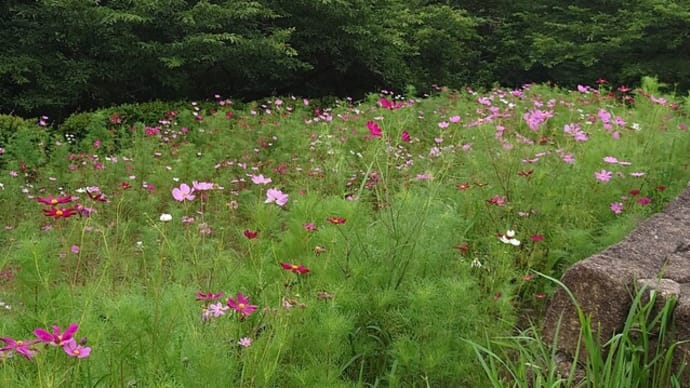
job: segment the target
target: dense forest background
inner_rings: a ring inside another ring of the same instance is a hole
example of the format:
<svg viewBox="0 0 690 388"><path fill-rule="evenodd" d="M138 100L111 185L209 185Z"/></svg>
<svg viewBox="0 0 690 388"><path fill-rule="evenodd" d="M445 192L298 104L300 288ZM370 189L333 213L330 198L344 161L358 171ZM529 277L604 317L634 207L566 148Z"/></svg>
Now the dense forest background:
<svg viewBox="0 0 690 388"><path fill-rule="evenodd" d="M553 0L500 0L438 1L406 0L268 0L247 1L200 0L7 0L0 2L0 113L28 116L49 115L58 121L73 112L130 102L208 98L213 95L250 99L276 94L356 96L382 88L401 90L413 86L422 93L435 84L458 88L466 85L487 86L496 83L508 86L547 81L569 87L603 78L615 85L633 85L646 75L656 76L681 94L690 89L690 2L686 0L583 0L566 2Z"/></svg>

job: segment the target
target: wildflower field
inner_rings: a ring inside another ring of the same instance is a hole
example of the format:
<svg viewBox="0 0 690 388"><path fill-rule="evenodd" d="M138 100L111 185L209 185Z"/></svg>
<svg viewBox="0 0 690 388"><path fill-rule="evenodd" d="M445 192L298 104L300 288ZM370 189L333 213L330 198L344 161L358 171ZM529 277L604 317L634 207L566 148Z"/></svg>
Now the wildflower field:
<svg viewBox="0 0 690 388"><path fill-rule="evenodd" d="M153 122L133 122L116 107L90 114L81 126L49 128L50 118L17 124L12 132L0 133L0 317L0 387L352 387L356 386L481 387L489 383L473 345L510 335L539 318L555 285L538 274L559 277L567 266L615 242L684 189L690 177L689 102L660 94L650 79L639 90L603 83L570 91L542 85L484 91L435 89L431 96L416 98L384 91L363 101L338 100L328 104L289 96L244 104L220 97L169 111Z"/></svg>

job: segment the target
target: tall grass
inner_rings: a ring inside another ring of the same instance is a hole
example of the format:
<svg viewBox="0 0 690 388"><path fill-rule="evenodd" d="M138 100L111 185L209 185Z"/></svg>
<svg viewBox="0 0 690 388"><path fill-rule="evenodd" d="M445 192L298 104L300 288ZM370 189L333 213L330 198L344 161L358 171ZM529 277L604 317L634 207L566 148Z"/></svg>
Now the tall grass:
<svg viewBox="0 0 690 388"><path fill-rule="evenodd" d="M538 325L533 325L516 336L492 339L485 345L471 341L483 368L493 387L680 387L687 365L674 360L674 353L678 346L689 341L674 341L672 316L676 301L673 297L664 298L663 306L657 303L658 294L655 290L643 288L634 294L631 307L622 330L602 343L590 316L585 314L568 288L556 279L540 274L564 289L575 305L581 327L576 354L567 356L558 351L557 332L554 339L541 337Z"/></svg>

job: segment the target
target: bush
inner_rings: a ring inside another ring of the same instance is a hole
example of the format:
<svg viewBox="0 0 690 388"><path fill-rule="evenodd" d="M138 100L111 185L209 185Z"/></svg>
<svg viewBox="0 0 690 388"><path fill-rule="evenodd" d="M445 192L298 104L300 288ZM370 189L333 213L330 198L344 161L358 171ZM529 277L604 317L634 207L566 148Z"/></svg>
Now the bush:
<svg viewBox="0 0 690 388"><path fill-rule="evenodd" d="M46 155L50 137L48 131L44 128L27 120L22 119L15 116L7 115L0 115L0 146L5 150L0 156L0 166L9 165L11 168L20 170L26 174L32 175L35 168L44 164L46 160Z"/></svg>

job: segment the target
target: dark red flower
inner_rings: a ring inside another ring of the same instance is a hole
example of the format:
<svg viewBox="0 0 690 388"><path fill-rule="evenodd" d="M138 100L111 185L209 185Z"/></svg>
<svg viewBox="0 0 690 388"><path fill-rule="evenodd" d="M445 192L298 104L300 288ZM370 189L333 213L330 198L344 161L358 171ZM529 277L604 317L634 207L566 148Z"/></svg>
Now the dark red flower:
<svg viewBox="0 0 690 388"><path fill-rule="evenodd" d="M327 217L327 221L333 224L342 224L346 223L346 219L342 217L331 216L333 217Z"/></svg>
<svg viewBox="0 0 690 388"><path fill-rule="evenodd" d="M258 237L258 231L251 231L247 229L243 233L246 238L251 239Z"/></svg>
<svg viewBox="0 0 690 388"><path fill-rule="evenodd" d="M459 251L462 255L467 255L469 251L469 243L467 242L463 242L463 243L456 245L454 248Z"/></svg>
<svg viewBox="0 0 690 388"><path fill-rule="evenodd" d="M120 183L121 188L125 190L129 189L130 187L131 189L131 185L127 182L124 182L124 181Z"/></svg>
<svg viewBox="0 0 690 388"><path fill-rule="evenodd" d="M67 218L75 214L76 214L76 210L72 208L52 208L52 207L49 209L43 209L44 215L46 216L53 217L56 219L63 218Z"/></svg>
<svg viewBox="0 0 690 388"><path fill-rule="evenodd" d="M629 193L631 196L635 196L639 194L640 192L640 190L638 189L633 189L629 191Z"/></svg>
<svg viewBox="0 0 690 388"><path fill-rule="evenodd" d="M310 272L310 270L302 265L298 265L289 263L280 263L280 264L283 269L292 271L294 273L305 274L309 272Z"/></svg>
<svg viewBox="0 0 690 388"><path fill-rule="evenodd" d="M112 124L120 124L122 123L122 119L120 115L117 113L115 113L109 117L109 122Z"/></svg>
<svg viewBox="0 0 690 388"><path fill-rule="evenodd" d="M223 292L214 293L211 291L204 292L200 291L199 290L196 294L196 300L199 301L211 301L219 299L223 297Z"/></svg>
<svg viewBox="0 0 690 388"><path fill-rule="evenodd" d="M658 192L662 192L666 190L666 186L664 185L659 185L655 187Z"/></svg>
<svg viewBox="0 0 690 388"><path fill-rule="evenodd" d="M648 197L642 197L638 199L635 201L639 204L644 206L645 205L649 204L651 201L652 200Z"/></svg>
<svg viewBox="0 0 690 388"><path fill-rule="evenodd" d="M459 191L465 191L469 189L470 187L470 183L468 182L464 182L462 183L461 183L456 186Z"/></svg>
<svg viewBox="0 0 690 388"><path fill-rule="evenodd" d="M544 236L539 234L536 234L531 236L531 239L533 242L537 242L544 241L545 237Z"/></svg>
<svg viewBox="0 0 690 388"><path fill-rule="evenodd" d="M93 188L88 188L87 187L86 192L91 199L95 201L102 202L107 202L107 198L106 197L99 189Z"/></svg>

